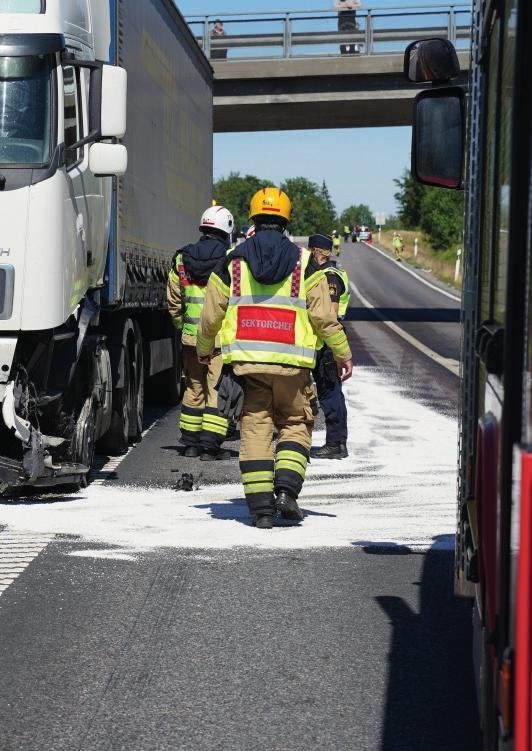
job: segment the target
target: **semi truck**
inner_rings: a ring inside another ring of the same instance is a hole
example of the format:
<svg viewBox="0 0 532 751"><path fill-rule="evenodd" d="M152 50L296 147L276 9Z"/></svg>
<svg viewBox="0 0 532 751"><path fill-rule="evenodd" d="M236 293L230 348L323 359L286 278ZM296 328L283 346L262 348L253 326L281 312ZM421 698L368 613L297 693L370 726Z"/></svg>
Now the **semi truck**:
<svg viewBox="0 0 532 751"><path fill-rule="evenodd" d="M441 188L465 190L465 261L462 300L462 342L455 593L472 598L473 658L484 751L532 751L532 237L532 4L527 0L474 0L472 10L471 61L468 92L452 83L458 69L455 51L447 40L429 39L411 44L405 52L405 73L411 82L429 85L415 100L412 148L412 172L420 182Z"/></svg>
<svg viewBox="0 0 532 751"><path fill-rule="evenodd" d="M180 391L178 336L166 311L166 277L174 251L196 235L199 217L212 198L212 70L172 0L0 0L0 493L10 493L19 487L84 486L96 446L110 454L125 453L129 443L141 438L145 394L151 392L159 402L177 403Z"/></svg>

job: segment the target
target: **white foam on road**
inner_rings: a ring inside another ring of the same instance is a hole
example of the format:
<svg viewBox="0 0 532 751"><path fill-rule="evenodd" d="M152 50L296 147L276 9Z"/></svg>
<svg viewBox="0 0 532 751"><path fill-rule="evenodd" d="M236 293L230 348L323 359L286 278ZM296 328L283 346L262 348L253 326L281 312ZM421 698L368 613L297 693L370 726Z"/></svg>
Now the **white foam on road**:
<svg viewBox="0 0 532 751"><path fill-rule="evenodd" d="M278 527L270 531L256 530L251 525L240 485L208 486L192 492L175 491L170 489L93 485L77 494L52 504L28 505L7 504L0 507L0 524L7 525L8 530L41 535L59 534L73 536L91 543L91 550L76 551L76 555L130 560L140 553L158 548L221 549L248 547L263 549L291 549L372 545L402 545L423 551L430 547L451 548L455 524L456 422L404 396L374 369L359 367L345 387L349 416L349 458L341 461L312 460L300 502L307 515L303 524L296 527ZM315 432L314 445L323 442L324 435Z"/></svg>

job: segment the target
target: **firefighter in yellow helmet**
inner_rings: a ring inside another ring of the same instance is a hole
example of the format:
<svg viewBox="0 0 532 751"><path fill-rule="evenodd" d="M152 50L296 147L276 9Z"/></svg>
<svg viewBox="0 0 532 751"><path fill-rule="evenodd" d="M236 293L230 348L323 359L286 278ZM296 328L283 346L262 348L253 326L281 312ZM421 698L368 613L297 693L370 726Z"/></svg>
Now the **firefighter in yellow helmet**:
<svg viewBox="0 0 532 751"><path fill-rule="evenodd" d="M179 250L174 257L168 279L167 292L169 311L176 327L182 331L183 357L183 367L186 388L180 414L181 439L185 446L184 456L192 458L199 456L202 461L230 459L230 452L222 450L221 446L227 435L228 420L219 414L215 387L221 373L222 363L218 340L209 365L200 365L196 355L196 344L197 326L203 306L208 278L216 266L226 255L229 249L233 227L233 215L224 207L215 205L205 210L200 222L201 239L196 243L188 245Z"/></svg>
<svg viewBox="0 0 532 751"><path fill-rule="evenodd" d="M216 336L220 334L223 360L243 382L244 398L241 420L240 468L246 497L253 522L259 529L273 528L276 513L289 520L302 521L303 517L297 501L303 483L311 445L311 435L314 420L311 407L312 391L310 375L316 360L317 335L332 349L342 379L350 378L352 371L351 353L345 334L332 309L325 275L314 263L309 251L294 244L284 234L291 216L291 203L287 195L278 188L268 187L257 192L252 198L249 214L257 233L236 247L210 277L197 337L197 350L200 363L208 363L212 356ZM279 435L274 451L272 435L275 429Z"/></svg>

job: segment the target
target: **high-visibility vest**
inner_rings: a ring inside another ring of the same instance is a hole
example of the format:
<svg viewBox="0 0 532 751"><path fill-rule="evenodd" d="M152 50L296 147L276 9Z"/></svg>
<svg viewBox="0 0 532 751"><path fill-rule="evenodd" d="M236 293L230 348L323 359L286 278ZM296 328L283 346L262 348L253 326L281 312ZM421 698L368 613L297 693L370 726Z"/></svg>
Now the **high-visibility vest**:
<svg viewBox="0 0 532 751"><path fill-rule="evenodd" d="M305 280L305 272L311 256L308 250L300 248L300 258L292 273L280 283L262 284L255 280L245 259L234 258L229 265L231 279L229 304L221 331L222 358L224 363L242 362L278 364L302 368L311 368L315 367L317 338L312 328L307 310L306 293L323 278L323 271L318 270Z"/></svg>
<svg viewBox="0 0 532 751"><path fill-rule="evenodd" d="M182 291L184 312L182 331L183 335L197 336L197 328L201 315L206 294L207 281L203 282L194 281L188 277L183 262L182 255L178 255L175 264L178 273L180 286Z"/></svg>
<svg viewBox="0 0 532 751"><path fill-rule="evenodd" d="M341 241L339 236L334 236L333 239L333 243L334 247L336 247L340 246Z"/></svg>
<svg viewBox="0 0 532 751"><path fill-rule="evenodd" d="M347 273L344 269L335 266L326 267L326 273L332 272L333 273L340 277L344 285L344 292L341 294L339 302L338 317L343 318L346 314L350 298L350 294L349 279Z"/></svg>

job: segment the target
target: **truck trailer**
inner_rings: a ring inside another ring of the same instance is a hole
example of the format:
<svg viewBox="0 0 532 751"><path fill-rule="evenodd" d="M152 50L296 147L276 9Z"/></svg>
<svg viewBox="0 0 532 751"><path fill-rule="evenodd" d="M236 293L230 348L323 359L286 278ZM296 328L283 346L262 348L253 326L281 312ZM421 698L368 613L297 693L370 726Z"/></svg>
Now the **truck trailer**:
<svg viewBox="0 0 532 751"><path fill-rule="evenodd" d="M166 278L173 253L197 234L198 218L212 198L212 70L172 0L0 0L0 494L22 487L84 486L97 443L107 454L125 453L129 443L141 438L145 389L152 392L159 402L177 404L180 392L179 338L166 311Z"/></svg>

